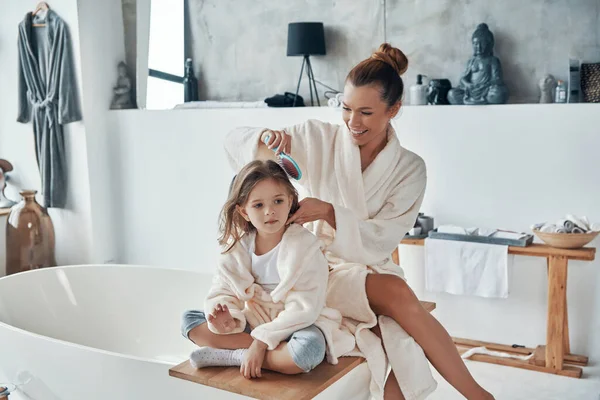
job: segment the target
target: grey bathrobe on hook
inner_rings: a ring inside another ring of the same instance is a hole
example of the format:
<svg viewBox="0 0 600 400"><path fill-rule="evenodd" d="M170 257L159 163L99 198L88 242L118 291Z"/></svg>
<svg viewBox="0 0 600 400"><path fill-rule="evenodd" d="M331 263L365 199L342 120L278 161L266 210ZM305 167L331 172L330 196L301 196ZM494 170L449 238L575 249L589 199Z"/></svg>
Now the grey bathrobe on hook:
<svg viewBox="0 0 600 400"><path fill-rule="evenodd" d="M19 99L18 122L26 123L32 120L35 140L36 156L41 176L43 200L46 207L64 208L66 202L67 186L67 172L65 162L65 150L62 124L81 120L81 113L78 102L76 79L67 24L54 11L48 10L45 16L39 14L32 18L31 13L27 13L24 19L19 25L18 45L19 49ZM45 23L46 27L33 27L34 23Z"/></svg>

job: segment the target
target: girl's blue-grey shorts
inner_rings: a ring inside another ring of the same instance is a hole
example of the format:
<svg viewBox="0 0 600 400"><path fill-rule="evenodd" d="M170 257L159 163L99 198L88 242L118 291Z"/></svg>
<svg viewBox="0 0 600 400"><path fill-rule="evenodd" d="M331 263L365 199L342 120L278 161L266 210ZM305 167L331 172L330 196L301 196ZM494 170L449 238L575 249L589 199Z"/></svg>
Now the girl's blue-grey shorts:
<svg viewBox="0 0 600 400"><path fill-rule="evenodd" d="M287 339L287 346L294 362L303 371L308 372L320 364L324 360L326 349L326 343L325 338L321 330L314 325L308 327L295 332ZM197 310L189 310L184 313L182 317L181 333L184 337L189 339L189 332L194 328L206 322L205 312ZM251 332L249 325L247 323L245 331L247 333Z"/></svg>

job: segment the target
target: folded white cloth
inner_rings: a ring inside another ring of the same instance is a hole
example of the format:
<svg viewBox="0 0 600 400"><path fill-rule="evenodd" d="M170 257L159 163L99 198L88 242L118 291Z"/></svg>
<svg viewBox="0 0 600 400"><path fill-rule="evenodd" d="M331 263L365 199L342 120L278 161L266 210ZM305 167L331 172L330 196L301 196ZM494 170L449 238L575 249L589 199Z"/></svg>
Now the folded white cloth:
<svg viewBox="0 0 600 400"><path fill-rule="evenodd" d="M515 232L511 231L497 230L496 232L492 234L492 237L495 238L510 239L517 240L521 239L527 235L526 233L522 232Z"/></svg>
<svg viewBox="0 0 600 400"><path fill-rule="evenodd" d="M557 233L558 229L564 229L559 227L555 224L544 224L538 228L536 228L540 230L539 231L547 233Z"/></svg>
<svg viewBox="0 0 600 400"><path fill-rule="evenodd" d="M513 239L520 239L527 235L522 232L516 232L497 229L490 228L476 227L470 227L466 228L454 225L440 225L437 229L437 233L444 233L464 235L477 236L498 238Z"/></svg>
<svg viewBox="0 0 600 400"><path fill-rule="evenodd" d="M504 298L508 297L508 274L509 264L513 258L508 256L508 246L458 241L441 240L428 238L425 242L425 266L426 290L434 292L445 292L458 295L470 295L484 297L495 297Z"/></svg>
<svg viewBox="0 0 600 400"><path fill-rule="evenodd" d="M437 232L440 233L458 234L463 235L471 235L476 233L478 228L474 227L466 228L460 226L452 225L441 225L437 228Z"/></svg>
<svg viewBox="0 0 600 400"><path fill-rule="evenodd" d="M570 214L565 215L565 220L568 221L565 225L565 227L567 227L569 221L572 225L573 223L573 227L578 227L582 230L585 231L589 231L590 229L590 224L588 218L585 216L580 217Z"/></svg>
<svg viewBox="0 0 600 400"><path fill-rule="evenodd" d="M538 223L531 226L531 230L537 230L548 233L583 233L595 231L600 231L600 224L591 224L586 216L579 217L568 213L564 218L560 219L554 223Z"/></svg>
<svg viewBox="0 0 600 400"><path fill-rule="evenodd" d="M495 236L498 231L497 229L482 228L478 228L475 234L479 236L483 236L490 237Z"/></svg>
<svg viewBox="0 0 600 400"><path fill-rule="evenodd" d="M572 220L566 219L561 219L557 221L556 225L566 230L566 232L571 232L575 226L575 224Z"/></svg>

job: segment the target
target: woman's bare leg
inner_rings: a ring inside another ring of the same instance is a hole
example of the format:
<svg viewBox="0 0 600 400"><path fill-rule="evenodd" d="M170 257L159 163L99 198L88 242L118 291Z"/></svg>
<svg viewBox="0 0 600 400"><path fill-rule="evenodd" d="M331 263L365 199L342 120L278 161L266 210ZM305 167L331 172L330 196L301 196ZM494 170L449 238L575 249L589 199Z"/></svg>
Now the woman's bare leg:
<svg viewBox="0 0 600 400"><path fill-rule="evenodd" d="M392 370L388 376L384 388L384 400L405 400L405 398L398 383L393 370ZM377 325L371 329L378 337L382 339L382 335L380 330L379 325Z"/></svg>
<svg viewBox="0 0 600 400"><path fill-rule="evenodd" d="M249 348L254 340L250 334L244 332L235 334L225 335L219 335L210 331L206 323L198 326L189 331L188 337L199 346L205 346L220 349L228 349L232 350ZM287 342L282 342L273 350L267 350L263 364L263 368L285 374L298 374L304 372L295 364L287 346Z"/></svg>
<svg viewBox="0 0 600 400"><path fill-rule="evenodd" d="M492 395L481 387L474 379L466 367L447 331L443 327L428 311L423 308L414 293L403 279L391 274L368 274L366 282L366 290L369 303L375 314L388 316L394 319L422 348L428 359L441 375L456 389L469 400L493 399Z"/></svg>

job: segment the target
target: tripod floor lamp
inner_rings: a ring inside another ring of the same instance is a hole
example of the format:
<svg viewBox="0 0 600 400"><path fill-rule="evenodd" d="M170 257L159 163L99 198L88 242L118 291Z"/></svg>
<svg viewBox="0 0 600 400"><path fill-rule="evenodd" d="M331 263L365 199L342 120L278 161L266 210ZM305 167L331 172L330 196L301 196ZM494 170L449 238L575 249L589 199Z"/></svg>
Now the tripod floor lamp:
<svg viewBox="0 0 600 400"><path fill-rule="evenodd" d="M313 87L318 106L320 103L310 59L310 55L325 55L326 53L323 22L296 22L288 24L288 33L287 56L303 56L303 61L297 86L296 95L293 106L295 106L304 69L306 66L306 73L309 81L309 85L311 100L311 105L314 105L313 98Z"/></svg>

